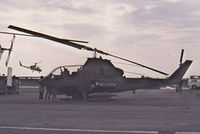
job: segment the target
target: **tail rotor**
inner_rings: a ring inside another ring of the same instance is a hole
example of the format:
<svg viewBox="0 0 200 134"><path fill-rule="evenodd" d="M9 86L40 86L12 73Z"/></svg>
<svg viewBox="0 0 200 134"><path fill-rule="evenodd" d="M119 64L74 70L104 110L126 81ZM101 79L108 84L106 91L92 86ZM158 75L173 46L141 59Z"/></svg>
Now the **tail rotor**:
<svg viewBox="0 0 200 134"><path fill-rule="evenodd" d="M182 78L179 82L179 83L178 87L176 91L178 92L182 92L183 79L182 81ZM184 49L181 50L180 62L179 66L181 67L183 63L182 62L184 53Z"/></svg>
<svg viewBox="0 0 200 134"><path fill-rule="evenodd" d="M181 50L180 63L180 67L182 64L183 57L184 51L184 49Z"/></svg>

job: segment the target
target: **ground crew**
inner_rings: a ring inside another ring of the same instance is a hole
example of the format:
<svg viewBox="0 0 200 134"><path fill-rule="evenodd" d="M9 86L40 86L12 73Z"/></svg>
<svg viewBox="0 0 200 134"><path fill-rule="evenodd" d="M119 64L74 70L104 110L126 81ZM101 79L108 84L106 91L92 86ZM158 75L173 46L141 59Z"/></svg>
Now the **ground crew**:
<svg viewBox="0 0 200 134"><path fill-rule="evenodd" d="M42 83L43 77L44 76L41 76L39 82L39 99L43 99L44 92L45 86L43 82Z"/></svg>

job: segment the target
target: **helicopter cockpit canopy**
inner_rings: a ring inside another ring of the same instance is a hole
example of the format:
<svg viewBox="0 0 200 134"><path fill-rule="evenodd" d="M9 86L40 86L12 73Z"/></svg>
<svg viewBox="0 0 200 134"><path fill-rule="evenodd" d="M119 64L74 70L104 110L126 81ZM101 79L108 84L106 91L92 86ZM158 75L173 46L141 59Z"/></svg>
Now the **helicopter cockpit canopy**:
<svg viewBox="0 0 200 134"><path fill-rule="evenodd" d="M64 77L73 75L73 74L79 70L83 69L82 68L82 65L67 65L65 66L61 66L57 67L50 72L47 76L47 78L62 78L64 75Z"/></svg>

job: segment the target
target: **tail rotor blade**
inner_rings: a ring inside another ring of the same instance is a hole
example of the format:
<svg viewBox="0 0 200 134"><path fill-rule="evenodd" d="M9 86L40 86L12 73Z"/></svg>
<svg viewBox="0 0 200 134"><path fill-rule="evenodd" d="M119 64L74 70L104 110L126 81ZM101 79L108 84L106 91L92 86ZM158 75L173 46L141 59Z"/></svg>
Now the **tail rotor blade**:
<svg viewBox="0 0 200 134"><path fill-rule="evenodd" d="M181 52L180 60L180 64L182 64L183 57L184 51L184 49L182 49Z"/></svg>

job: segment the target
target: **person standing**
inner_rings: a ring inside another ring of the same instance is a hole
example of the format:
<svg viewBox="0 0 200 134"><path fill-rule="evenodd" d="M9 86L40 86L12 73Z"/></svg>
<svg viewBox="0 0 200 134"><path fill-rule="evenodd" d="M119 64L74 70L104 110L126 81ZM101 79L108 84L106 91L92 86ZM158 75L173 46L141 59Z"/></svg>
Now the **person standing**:
<svg viewBox="0 0 200 134"><path fill-rule="evenodd" d="M43 99L44 92L45 86L43 82L42 83L43 77L44 76L41 76L39 82L39 99Z"/></svg>

